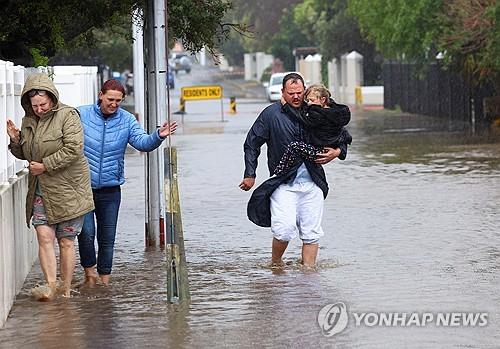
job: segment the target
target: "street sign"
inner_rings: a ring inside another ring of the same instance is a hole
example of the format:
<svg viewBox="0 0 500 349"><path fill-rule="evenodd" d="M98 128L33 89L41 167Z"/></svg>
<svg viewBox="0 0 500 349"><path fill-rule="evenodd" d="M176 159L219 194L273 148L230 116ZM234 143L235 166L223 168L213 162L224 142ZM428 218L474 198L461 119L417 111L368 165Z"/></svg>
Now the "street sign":
<svg viewBox="0 0 500 349"><path fill-rule="evenodd" d="M211 86L193 86L185 87L181 88L181 96L185 101L194 100L218 99L222 99L222 87L217 85Z"/></svg>

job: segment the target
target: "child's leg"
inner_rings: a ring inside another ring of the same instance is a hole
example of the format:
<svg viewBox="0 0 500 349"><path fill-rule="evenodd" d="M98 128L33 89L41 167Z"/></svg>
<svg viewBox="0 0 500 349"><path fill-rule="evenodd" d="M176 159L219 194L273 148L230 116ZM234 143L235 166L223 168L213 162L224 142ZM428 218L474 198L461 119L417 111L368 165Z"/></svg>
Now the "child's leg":
<svg viewBox="0 0 500 349"><path fill-rule="evenodd" d="M316 159L316 155L323 150L322 149L322 148L314 146L310 144L308 144L302 141L295 141L290 143L289 147L296 157L300 157L304 159L304 160L315 161Z"/></svg>
<svg viewBox="0 0 500 349"><path fill-rule="evenodd" d="M274 175L279 175L285 172L292 167L293 163L296 161L297 157L294 153L292 149L289 145L285 151L279 163L276 167L274 171Z"/></svg>
<svg viewBox="0 0 500 349"><path fill-rule="evenodd" d="M314 161L316 158L316 154L321 151L321 148L316 147L306 143L302 141L295 141L290 143L282 157L274 172L275 175L279 175L289 170L294 164L299 156L305 160Z"/></svg>

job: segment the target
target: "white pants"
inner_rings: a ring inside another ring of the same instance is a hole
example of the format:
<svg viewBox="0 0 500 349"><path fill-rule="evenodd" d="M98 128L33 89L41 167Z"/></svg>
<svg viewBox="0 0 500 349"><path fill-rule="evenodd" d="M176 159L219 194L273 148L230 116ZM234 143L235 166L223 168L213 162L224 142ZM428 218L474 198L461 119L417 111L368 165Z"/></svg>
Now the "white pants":
<svg viewBox="0 0 500 349"><path fill-rule="evenodd" d="M271 231L276 239L283 241L291 241L297 234L304 243L317 243L320 237L324 235L321 225L324 204L323 191L313 182L303 182L305 183L284 184L280 185L273 193L271 197Z"/></svg>

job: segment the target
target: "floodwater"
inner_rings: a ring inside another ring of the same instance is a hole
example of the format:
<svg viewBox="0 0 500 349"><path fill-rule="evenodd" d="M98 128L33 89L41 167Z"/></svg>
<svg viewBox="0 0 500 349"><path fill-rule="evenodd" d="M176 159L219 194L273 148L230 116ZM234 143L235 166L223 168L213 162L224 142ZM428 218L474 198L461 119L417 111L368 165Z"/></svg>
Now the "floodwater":
<svg viewBox="0 0 500 349"><path fill-rule="evenodd" d="M247 129L265 104L256 100L238 104L238 114L220 122L216 105L213 114L204 114L201 105L189 104L184 126L173 140L178 149L180 191L191 299L188 305L167 305L166 300L166 270L164 254L158 248L145 252L143 232L144 217L142 155L133 152L127 156L127 183L124 187L111 288L82 289L70 299L59 299L51 303L37 303L29 297L29 289L42 280L38 265L31 272L4 328L0 330L0 348L210 348L498 348L500 341L500 207L500 136L498 131L476 133L445 120L380 111L356 112L350 125L354 140L346 162L337 160L325 166L331 189L325 204L324 224L325 236L321 242L318 270L304 270L299 267L300 242L291 243L285 256L288 265L282 269L269 269L271 235L268 229L256 227L246 219L246 202L251 194L237 188L243 172L242 145ZM356 324L354 314L403 313L432 313L487 313L487 326L444 326L432 322L419 326L378 326L372 322ZM323 306L339 302L346 304L350 323L342 332L329 337L324 335L316 319ZM265 159L261 158L257 182L266 179ZM75 283L81 282L82 274L78 267Z"/></svg>

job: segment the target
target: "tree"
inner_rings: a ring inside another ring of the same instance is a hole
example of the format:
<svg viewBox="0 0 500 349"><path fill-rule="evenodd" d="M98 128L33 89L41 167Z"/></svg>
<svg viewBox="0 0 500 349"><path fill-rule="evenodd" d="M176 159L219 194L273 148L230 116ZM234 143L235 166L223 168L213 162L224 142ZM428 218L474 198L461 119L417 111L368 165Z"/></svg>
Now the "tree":
<svg viewBox="0 0 500 349"><path fill-rule="evenodd" d="M120 20L125 16L129 16L138 8L142 8L151 1L125 0L95 0L89 7L89 2L78 0L27 0L23 1L11 0L4 0L2 6L4 15L0 17L0 58L24 65L33 65L35 57L40 61L45 61L63 50L67 52L79 47L95 47L96 39L96 34L103 30L120 24ZM221 22L225 12L230 9L231 4L225 0L168 0L170 37L181 40L187 49L196 51L205 45L211 50L215 49L226 36L231 28L238 28L237 24ZM124 37L131 42L130 31Z"/></svg>
<svg viewBox="0 0 500 349"><path fill-rule="evenodd" d="M236 31L232 31L229 35L227 39L221 45L220 49L224 56L228 61L231 66L243 66L244 62L244 56L245 50L243 46L242 40L240 38L241 34Z"/></svg>
<svg viewBox="0 0 500 349"><path fill-rule="evenodd" d="M274 56L282 61L285 69L288 70L295 70L295 59L293 55L293 50L297 47L304 46L308 46L309 42L307 38L303 33L297 24L294 19L294 13L293 8L291 10L285 9L282 19L280 21L281 30L273 36L270 51Z"/></svg>
<svg viewBox="0 0 500 349"><path fill-rule="evenodd" d="M281 22L280 21L283 15L283 10L291 8L302 0L254 0L250 1L246 0L233 0L233 12L234 19L239 23L243 23L251 30L251 35L241 37L245 49L249 52L258 52L256 51L268 52L273 40L273 36L280 31Z"/></svg>
<svg viewBox="0 0 500 349"><path fill-rule="evenodd" d="M334 58L338 59L344 54L354 50L363 55L364 59L363 70L364 68L364 79L366 84L374 84L379 83L381 70L381 62L380 55L376 50L375 45L363 38L356 20L347 10L347 0L337 0L333 1L325 0L304 0L301 4L297 5L294 11L297 25L312 43L318 47L324 62L323 66L324 76L326 76L326 63Z"/></svg>
<svg viewBox="0 0 500 349"><path fill-rule="evenodd" d="M495 0L445 0L443 4L443 12L440 16L444 29L438 39L438 47L446 52L445 58L448 63L457 65L474 84L490 80L495 84L497 90L500 94L500 3Z"/></svg>
<svg viewBox="0 0 500 349"><path fill-rule="evenodd" d="M48 65L69 65L73 64L90 65L105 65L110 67L112 71L123 71L127 69L131 70L133 63L133 52L130 35L131 15L125 15L120 18L120 23L102 29L93 29L91 34L86 39L91 41L81 44L76 44L74 48L68 49L63 48L57 52L55 56L49 59Z"/></svg>
<svg viewBox="0 0 500 349"><path fill-rule="evenodd" d="M458 70L469 80L475 83L490 81L494 82L500 92L500 32L499 28L500 6L496 0L416 0L412 1L400 0L349 0L349 10L357 19L365 35L376 44L378 48L386 57L414 62L420 65L434 61L437 53L442 52L444 60L449 66Z"/></svg>
<svg viewBox="0 0 500 349"><path fill-rule="evenodd" d="M442 0L416 0L412 1L400 0L349 0L348 6L350 11L357 19L362 31L377 47L387 58L408 59L426 58L427 53L432 50L439 28L436 14L441 6Z"/></svg>

